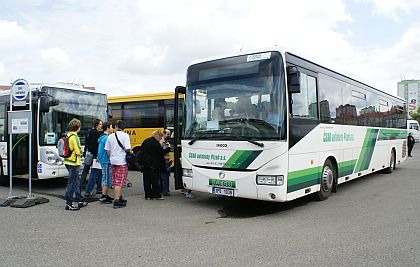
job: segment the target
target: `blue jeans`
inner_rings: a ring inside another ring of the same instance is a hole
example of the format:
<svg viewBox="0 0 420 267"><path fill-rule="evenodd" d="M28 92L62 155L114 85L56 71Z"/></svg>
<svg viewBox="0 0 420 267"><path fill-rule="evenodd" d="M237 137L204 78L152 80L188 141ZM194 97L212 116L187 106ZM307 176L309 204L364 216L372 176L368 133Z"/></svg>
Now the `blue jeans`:
<svg viewBox="0 0 420 267"><path fill-rule="evenodd" d="M111 164L107 163L109 164L101 164L102 172L102 187L106 187L110 188L112 184L112 173Z"/></svg>
<svg viewBox="0 0 420 267"><path fill-rule="evenodd" d="M91 170L87 187L86 192L87 193L91 193L94 187L94 184L96 184L96 193L97 193L101 192L102 188L101 187L102 176L101 171L100 169L91 168Z"/></svg>
<svg viewBox="0 0 420 267"><path fill-rule="evenodd" d="M78 202L82 202L84 200L81 194L80 189L79 180L79 176L80 166L77 166L65 165L69 173L68 181L66 189L65 196L66 204L71 205L72 205L73 201L74 200ZM73 199L73 194L75 194L75 199Z"/></svg>
<svg viewBox="0 0 420 267"><path fill-rule="evenodd" d="M161 181L162 193L165 194L169 193L169 183L170 169L170 165L169 168L167 168L166 172L162 173L161 176Z"/></svg>

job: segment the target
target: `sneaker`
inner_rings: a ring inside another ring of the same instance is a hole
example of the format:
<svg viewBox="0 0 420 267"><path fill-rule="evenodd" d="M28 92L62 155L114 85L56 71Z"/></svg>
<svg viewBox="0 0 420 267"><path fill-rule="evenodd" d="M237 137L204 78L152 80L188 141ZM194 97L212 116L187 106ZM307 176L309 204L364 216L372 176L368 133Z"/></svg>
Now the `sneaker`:
<svg viewBox="0 0 420 267"><path fill-rule="evenodd" d="M125 198L124 200L122 196L120 196L119 201L123 203L124 205L125 207L127 202L127 201Z"/></svg>
<svg viewBox="0 0 420 267"><path fill-rule="evenodd" d="M100 203L101 202L107 199L108 195L102 195L99 199Z"/></svg>
<svg viewBox="0 0 420 267"><path fill-rule="evenodd" d="M87 206L88 204L88 202L84 201L82 202L78 202L78 207L79 209Z"/></svg>
<svg viewBox="0 0 420 267"><path fill-rule="evenodd" d="M120 208L124 208L126 206L125 203L121 202L123 201L115 200L113 204L113 208L115 209Z"/></svg>
<svg viewBox="0 0 420 267"><path fill-rule="evenodd" d="M84 195L85 198L93 198L97 196L94 194L94 193L86 192Z"/></svg>
<svg viewBox="0 0 420 267"><path fill-rule="evenodd" d="M170 196L170 193L163 193L164 196Z"/></svg>
<svg viewBox="0 0 420 267"><path fill-rule="evenodd" d="M104 197L103 196L100 200L99 199L100 203L105 204L110 204L112 203L114 199L110 197L107 195Z"/></svg>
<svg viewBox="0 0 420 267"><path fill-rule="evenodd" d="M76 211L80 209L78 206L66 204L65 209L65 210Z"/></svg>
<svg viewBox="0 0 420 267"><path fill-rule="evenodd" d="M194 197L191 192L187 192L189 193L185 193L185 197L188 199L193 199Z"/></svg>

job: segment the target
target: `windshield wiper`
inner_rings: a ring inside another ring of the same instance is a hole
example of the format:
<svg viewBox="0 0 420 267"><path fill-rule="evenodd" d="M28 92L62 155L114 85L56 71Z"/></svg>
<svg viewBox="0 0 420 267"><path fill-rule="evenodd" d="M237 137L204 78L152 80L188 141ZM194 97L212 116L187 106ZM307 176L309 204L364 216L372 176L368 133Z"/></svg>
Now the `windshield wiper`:
<svg viewBox="0 0 420 267"><path fill-rule="evenodd" d="M262 143L252 140L252 139L240 136L231 135L227 135L229 136L225 136L231 138L235 140L247 141L247 142L251 143L260 147L264 147L264 143Z"/></svg>
<svg viewBox="0 0 420 267"><path fill-rule="evenodd" d="M264 143L262 143L255 141L252 139L240 136L230 135L226 135L222 133L204 133L189 141L188 144L191 145L195 143L195 142L199 140L208 138L212 136L211 134L219 134L222 139L227 139L245 141L251 143L260 147L264 147Z"/></svg>
<svg viewBox="0 0 420 267"><path fill-rule="evenodd" d="M203 134L202 134L193 139L191 139L188 143L189 145L193 145L197 140L209 138L207 137L211 136L207 133Z"/></svg>

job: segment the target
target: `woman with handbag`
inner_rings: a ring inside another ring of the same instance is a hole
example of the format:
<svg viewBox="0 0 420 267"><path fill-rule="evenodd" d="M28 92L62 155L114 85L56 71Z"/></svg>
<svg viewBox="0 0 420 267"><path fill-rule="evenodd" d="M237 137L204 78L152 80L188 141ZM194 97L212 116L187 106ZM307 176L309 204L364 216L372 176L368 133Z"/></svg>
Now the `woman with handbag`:
<svg viewBox="0 0 420 267"><path fill-rule="evenodd" d="M156 199L163 200L161 193L160 178L161 173L166 169L166 166L164 156L170 149L164 150L161 145L160 142L164 134L158 130L157 130L152 133L152 136L144 140L142 144L143 154L143 180L145 195L146 200L152 199Z"/></svg>

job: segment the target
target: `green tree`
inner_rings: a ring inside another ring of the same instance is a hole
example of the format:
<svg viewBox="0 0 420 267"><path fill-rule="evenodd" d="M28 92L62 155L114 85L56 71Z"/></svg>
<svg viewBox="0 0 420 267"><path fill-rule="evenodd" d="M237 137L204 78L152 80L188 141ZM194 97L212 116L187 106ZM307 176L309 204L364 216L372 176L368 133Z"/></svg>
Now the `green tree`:
<svg viewBox="0 0 420 267"><path fill-rule="evenodd" d="M415 120L417 120L420 124L420 105L418 109L416 110L418 111L410 111L409 113L411 117Z"/></svg>

